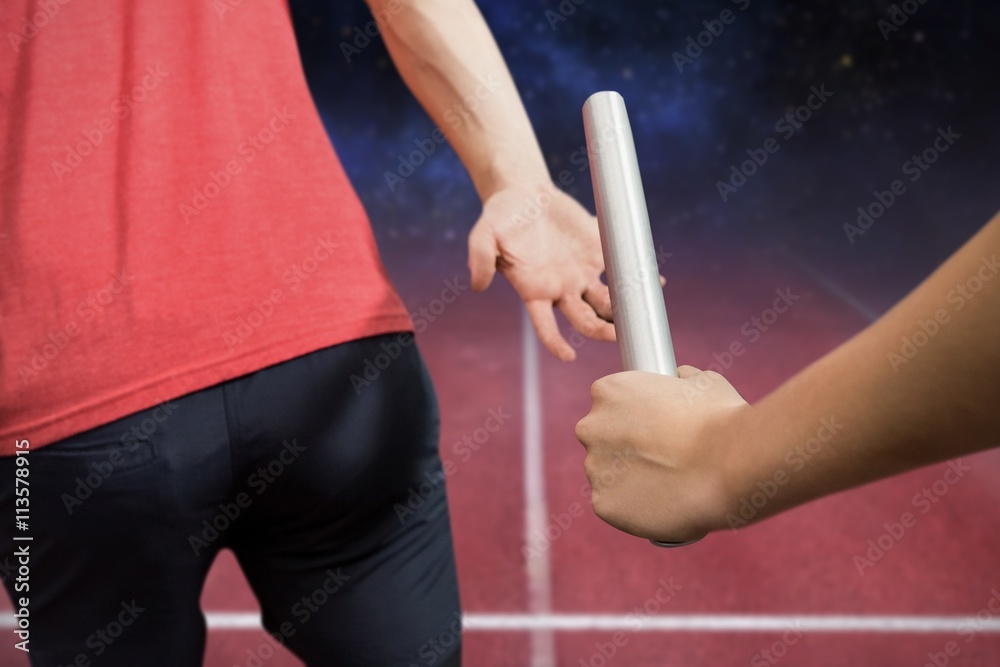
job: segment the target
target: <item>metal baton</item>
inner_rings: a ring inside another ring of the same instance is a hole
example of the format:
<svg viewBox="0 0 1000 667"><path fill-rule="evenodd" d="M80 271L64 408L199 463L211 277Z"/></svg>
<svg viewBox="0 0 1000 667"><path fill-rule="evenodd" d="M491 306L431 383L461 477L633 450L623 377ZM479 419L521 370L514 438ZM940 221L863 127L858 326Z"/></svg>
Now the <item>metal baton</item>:
<svg viewBox="0 0 1000 667"><path fill-rule="evenodd" d="M658 268L632 134L623 99L616 91L602 91L589 96L583 107L583 118L603 253L621 362L624 370L640 370L677 377L677 372ZM676 543L651 540L652 544L662 547L678 547L693 543L697 540Z"/></svg>

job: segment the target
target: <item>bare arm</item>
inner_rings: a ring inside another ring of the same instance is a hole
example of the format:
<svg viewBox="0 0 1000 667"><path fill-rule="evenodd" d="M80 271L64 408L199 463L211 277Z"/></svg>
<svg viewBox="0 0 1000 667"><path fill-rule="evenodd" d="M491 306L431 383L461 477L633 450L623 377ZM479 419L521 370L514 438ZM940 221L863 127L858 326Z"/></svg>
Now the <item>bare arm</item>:
<svg viewBox="0 0 1000 667"><path fill-rule="evenodd" d="M483 214L469 233L469 263L473 290L486 289L498 269L522 296L542 343L554 354L567 362L575 357L575 352L558 332L552 306L559 307L577 330L601 341L614 339L608 288L599 281L604 268L596 220L574 200L554 187L534 132L513 81L487 25L472 0L421 0L412 3L395 0L369 0L368 4L379 21L385 43L401 77L462 159L484 204Z"/></svg>
<svg viewBox="0 0 1000 667"><path fill-rule="evenodd" d="M549 174L533 130L513 81L491 33L474 2L470 0L421 0L414 2L369 0L368 4L376 17L387 15L390 19L381 23L382 34L392 59L404 81L435 123L440 127L468 170L481 199L485 200L498 191L513 184L532 182L543 185L549 182ZM389 5L401 5L395 12L389 12Z"/></svg>
<svg viewBox="0 0 1000 667"><path fill-rule="evenodd" d="M676 541L743 522L737 506L766 480L779 481L777 492L753 518L753 522L816 498L937 461L1000 445L1000 219L998 215L895 307L861 333L799 373L751 409L720 375L686 368L681 380L633 372L610 376L594 383L594 410L578 424L578 436L588 449L588 471L595 486L595 509L606 521L636 535ZM602 487L599 476L616 457L635 462L609 486Z"/></svg>

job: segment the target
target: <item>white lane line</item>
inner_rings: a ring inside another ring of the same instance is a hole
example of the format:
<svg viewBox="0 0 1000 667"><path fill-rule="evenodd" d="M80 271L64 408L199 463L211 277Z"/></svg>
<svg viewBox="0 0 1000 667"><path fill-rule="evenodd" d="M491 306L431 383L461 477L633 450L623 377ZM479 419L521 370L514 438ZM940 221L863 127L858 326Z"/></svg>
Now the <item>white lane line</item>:
<svg viewBox="0 0 1000 667"><path fill-rule="evenodd" d="M526 518L525 523L525 545L530 545L532 536L546 533L547 507L544 473L544 452L542 442L542 407L540 389L540 373L538 359L538 345L532 324L526 310L522 306L523 394L524 424L523 440L524 444L524 486ZM549 552L545 550L526 560L529 611L533 614L547 614L551 609L551 576ZM551 628L533 627L531 634L531 667L550 667L555 664L555 639Z"/></svg>
<svg viewBox="0 0 1000 667"><path fill-rule="evenodd" d="M464 626L468 631L510 631L537 628L549 628L556 631L610 631L625 630L651 632L761 632L785 631L791 628L819 632L930 633L950 633L962 629L993 633L1000 633L1000 618L991 618L984 623L973 616L901 616L875 615L785 615L717 614L628 615L606 614L466 614Z"/></svg>
<svg viewBox="0 0 1000 667"><path fill-rule="evenodd" d="M973 616L871 615L813 615L697 614L647 615L639 617L634 614L510 614L468 613L463 616L464 629L469 632L524 631L536 632L541 628L549 632L614 631L624 630L640 632L783 632L792 627L805 631L835 633L910 633L943 634L958 632L1000 633L1000 618L992 617L984 621ZM216 612L206 614L209 629L219 631L261 630L260 613ZM15 628L13 613L0 614L0 629Z"/></svg>

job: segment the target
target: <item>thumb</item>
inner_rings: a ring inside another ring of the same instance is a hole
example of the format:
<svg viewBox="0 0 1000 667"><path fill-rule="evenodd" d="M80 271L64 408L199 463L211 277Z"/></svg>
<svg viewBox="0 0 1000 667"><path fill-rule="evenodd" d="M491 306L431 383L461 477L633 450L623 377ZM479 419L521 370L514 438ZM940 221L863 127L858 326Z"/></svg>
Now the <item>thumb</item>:
<svg viewBox="0 0 1000 667"><path fill-rule="evenodd" d="M482 291L489 287L496 272L496 265L499 253L496 238L488 228L478 224L473 227L468 241L470 278L471 286L474 291Z"/></svg>

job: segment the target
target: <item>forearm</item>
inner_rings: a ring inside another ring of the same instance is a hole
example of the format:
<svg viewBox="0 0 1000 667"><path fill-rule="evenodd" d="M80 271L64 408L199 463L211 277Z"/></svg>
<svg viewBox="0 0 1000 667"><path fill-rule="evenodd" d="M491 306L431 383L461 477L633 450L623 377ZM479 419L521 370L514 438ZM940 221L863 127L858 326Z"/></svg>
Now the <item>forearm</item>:
<svg viewBox="0 0 1000 667"><path fill-rule="evenodd" d="M369 5L376 15L390 16L381 25L383 38L395 64L406 84L447 138L466 167L483 201L496 191L514 184L546 183L549 178L543 157L516 88L497 46L475 3L470 0L425 0L406 2L394 13L378 11L388 0L370 0Z"/></svg>
<svg viewBox="0 0 1000 667"><path fill-rule="evenodd" d="M988 448L1000 444L1000 277L996 261L1000 252L1000 214L883 318L775 390L734 424L735 454L728 475L735 499L758 490L757 482L785 480L775 498L754 519L759 519L811 499L923 465Z"/></svg>

